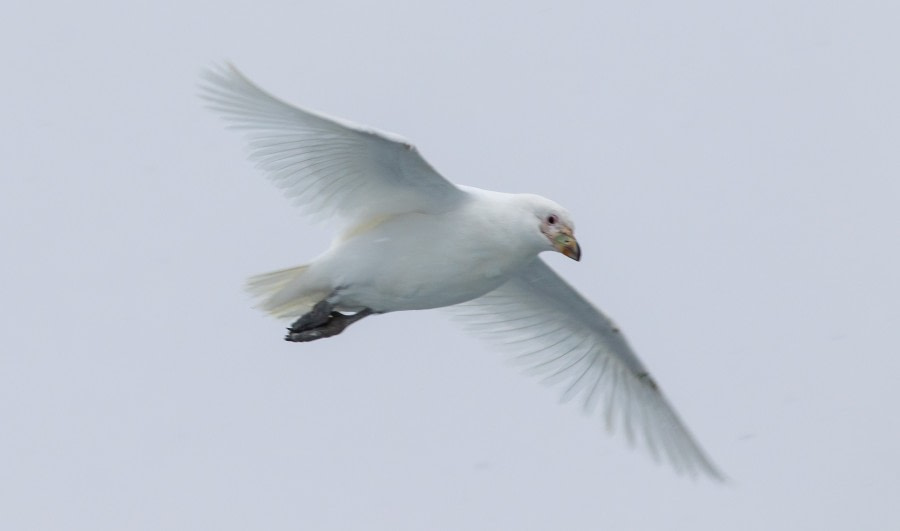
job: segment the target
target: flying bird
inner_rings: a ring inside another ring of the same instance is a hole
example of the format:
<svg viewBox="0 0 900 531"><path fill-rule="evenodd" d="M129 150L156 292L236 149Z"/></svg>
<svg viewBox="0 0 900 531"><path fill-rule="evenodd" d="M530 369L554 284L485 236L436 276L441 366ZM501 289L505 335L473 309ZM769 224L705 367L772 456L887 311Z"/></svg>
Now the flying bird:
<svg viewBox="0 0 900 531"><path fill-rule="evenodd" d="M339 232L329 248L310 263L250 278L248 288L264 310L276 317L293 319L285 340L302 343L334 336L368 315L453 306L472 329L519 352L523 360L554 382L564 384L564 399L579 399L589 412L603 402L608 429L622 429L630 443L641 442L657 460L665 460L678 472L724 478L693 438L616 325L563 280L538 255L545 251L555 251L577 261L582 257L570 213L558 203L538 195L502 193L453 184L438 173L409 142L400 137L294 107L267 94L230 65L207 70L201 89L208 106L222 115L234 127L246 133L252 160L307 214L327 219Z"/></svg>

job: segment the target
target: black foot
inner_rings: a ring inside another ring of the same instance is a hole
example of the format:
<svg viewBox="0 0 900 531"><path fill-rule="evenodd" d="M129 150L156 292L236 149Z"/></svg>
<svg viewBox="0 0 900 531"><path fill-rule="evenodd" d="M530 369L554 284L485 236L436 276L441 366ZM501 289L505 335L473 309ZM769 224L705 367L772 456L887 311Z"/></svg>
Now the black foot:
<svg viewBox="0 0 900 531"><path fill-rule="evenodd" d="M366 309L351 315L345 315L335 311L330 313L326 322L318 326L308 328L301 330L295 330L295 326L292 326L285 338L286 341L297 342L308 342L334 336L339 334L350 325L359 320L373 313L371 310Z"/></svg>
<svg viewBox="0 0 900 531"><path fill-rule="evenodd" d="M297 319L288 329L290 333L301 332L319 327L327 324L332 317L333 306L325 300L318 303L307 313Z"/></svg>

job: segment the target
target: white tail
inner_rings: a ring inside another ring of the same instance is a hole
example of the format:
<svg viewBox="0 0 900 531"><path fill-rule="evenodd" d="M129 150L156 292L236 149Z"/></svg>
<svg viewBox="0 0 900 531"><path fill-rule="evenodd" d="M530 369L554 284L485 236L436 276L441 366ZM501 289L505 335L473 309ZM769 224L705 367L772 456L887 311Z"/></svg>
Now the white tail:
<svg viewBox="0 0 900 531"><path fill-rule="evenodd" d="M260 301L258 308L265 311L275 317L283 318L300 316L310 311L314 305L328 296L330 291L314 286L306 286L299 280L307 270L308 264L253 276L247 282L246 289L252 296Z"/></svg>

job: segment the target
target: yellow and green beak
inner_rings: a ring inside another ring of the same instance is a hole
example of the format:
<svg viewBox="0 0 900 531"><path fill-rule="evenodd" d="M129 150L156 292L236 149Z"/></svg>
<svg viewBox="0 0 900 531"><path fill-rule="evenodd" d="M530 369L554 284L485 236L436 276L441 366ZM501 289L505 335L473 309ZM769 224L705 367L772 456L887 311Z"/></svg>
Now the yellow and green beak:
<svg viewBox="0 0 900 531"><path fill-rule="evenodd" d="M554 247L561 253L568 257L577 261L580 261L581 253L580 247L577 241L571 233L567 234L562 231L553 238Z"/></svg>

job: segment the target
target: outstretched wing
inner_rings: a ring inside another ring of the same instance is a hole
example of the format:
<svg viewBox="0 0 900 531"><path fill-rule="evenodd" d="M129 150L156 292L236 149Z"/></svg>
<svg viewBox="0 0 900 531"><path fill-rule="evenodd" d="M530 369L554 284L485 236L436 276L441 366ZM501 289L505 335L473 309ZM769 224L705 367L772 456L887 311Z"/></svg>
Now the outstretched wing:
<svg viewBox="0 0 900 531"><path fill-rule="evenodd" d="M308 214L336 215L348 224L366 223L374 219L412 211L435 213L452 209L466 194L437 173L419 154L413 145L396 136L378 132L296 108L269 95L230 66L206 71L201 95L212 109L220 113L236 128L246 132L252 160Z"/></svg>
<svg viewBox="0 0 900 531"><path fill-rule="evenodd" d="M546 381L565 384L564 400L579 399L587 411L593 411L602 398L608 430L623 429L629 441L641 440L657 460L661 457L677 470L694 476L699 472L720 480L724 478L703 452L613 322L588 302L538 257L504 285L484 296L456 307L456 314L472 329L520 353L519 358L535 372L546 375Z"/></svg>

